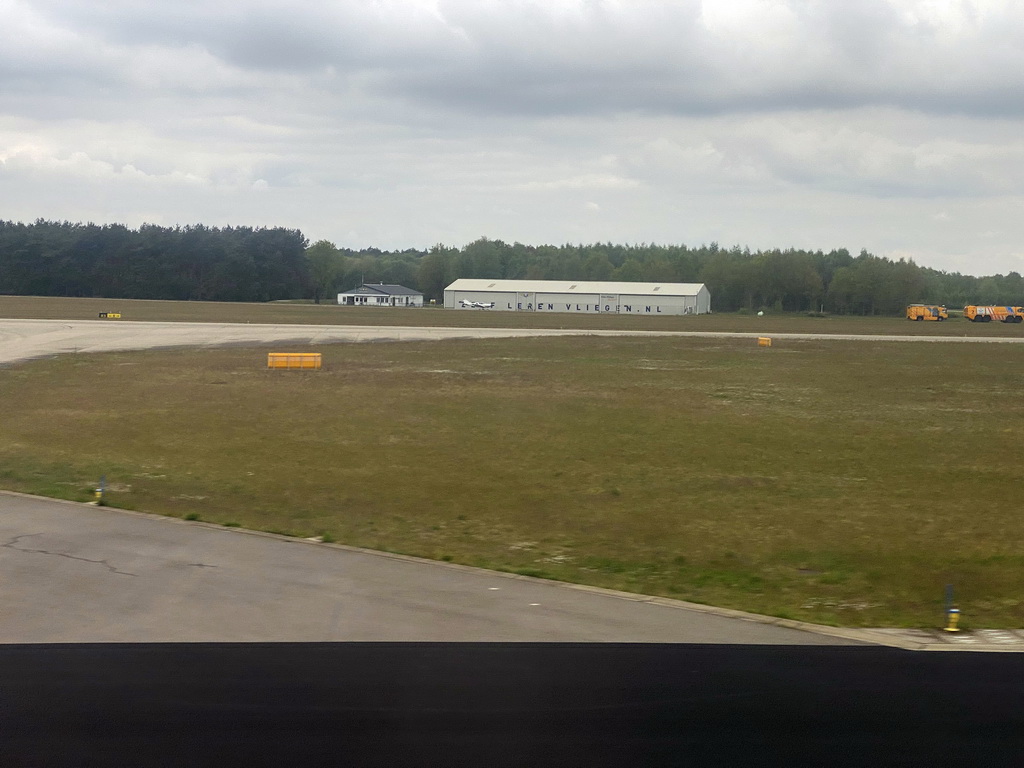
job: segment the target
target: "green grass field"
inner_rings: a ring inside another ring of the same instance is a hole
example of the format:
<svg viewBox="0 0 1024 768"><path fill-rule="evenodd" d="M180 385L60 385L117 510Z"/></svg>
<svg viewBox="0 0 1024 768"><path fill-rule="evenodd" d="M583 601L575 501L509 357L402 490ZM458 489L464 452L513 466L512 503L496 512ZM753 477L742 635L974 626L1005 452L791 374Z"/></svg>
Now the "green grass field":
<svg viewBox="0 0 1024 768"><path fill-rule="evenodd" d="M901 317L868 317L846 316L809 317L805 314L769 314L764 317L732 313L697 316L668 316L658 317L514 312L445 310L440 307L426 307L421 309L340 307L332 304L315 305L280 302L263 304L129 300L0 296L0 318L96 320L100 312L121 312L122 320L361 325L397 325L471 327L559 328L683 331L715 331L761 333L811 333L991 337L1024 337L1024 325L1006 325L999 323L976 324L958 317L942 322L911 322Z"/></svg>
<svg viewBox="0 0 1024 768"><path fill-rule="evenodd" d="M0 487L84 501L101 474L107 477L111 505L303 536L324 535L338 542L819 622L866 626L934 626L940 624L944 586L954 583L967 627L1024 626L1020 435L1024 420L1019 387L1024 348L1018 346L825 341L783 342L764 350L750 340L557 338L324 346L321 372L267 371L265 349L184 350L63 357L0 368ZM401 315L481 318L485 314L404 310ZM311 313L349 313L334 307L311 307Z"/></svg>

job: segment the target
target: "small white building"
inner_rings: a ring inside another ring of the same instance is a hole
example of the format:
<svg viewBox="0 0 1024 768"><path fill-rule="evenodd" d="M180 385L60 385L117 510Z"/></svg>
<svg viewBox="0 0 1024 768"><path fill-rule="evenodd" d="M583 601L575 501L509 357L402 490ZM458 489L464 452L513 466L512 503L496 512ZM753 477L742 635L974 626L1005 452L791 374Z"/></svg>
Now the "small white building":
<svg viewBox="0 0 1024 768"><path fill-rule="evenodd" d="M422 293L402 286L379 283L380 284L363 284L357 288L338 294L337 304L347 306L404 307L422 307L424 303L424 297Z"/></svg>
<svg viewBox="0 0 1024 768"><path fill-rule="evenodd" d="M444 290L444 306L448 309L478 309L482 306L497 311L634 314L649 315L682 315L710 313L710 294L705 284L689 283L662 283L466 279L458 279Z"/></svg>

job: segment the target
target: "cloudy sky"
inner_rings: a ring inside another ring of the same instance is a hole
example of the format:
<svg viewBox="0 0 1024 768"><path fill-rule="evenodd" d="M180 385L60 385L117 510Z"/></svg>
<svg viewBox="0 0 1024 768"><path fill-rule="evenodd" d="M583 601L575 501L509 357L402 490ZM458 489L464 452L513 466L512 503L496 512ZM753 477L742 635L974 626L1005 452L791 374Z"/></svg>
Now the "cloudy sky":
<svg viewBox="0 0 1024 768"><path fill-rule="evenodd" d="M1011 0L316 0L0 0L0 219L30 221L39 218L104 223L287 226L346 247L425 248L437 243L460 246L481 236L531 244L608 241L787 247L862 250L942 269L982 275L1024 269L1024 3Z"/></svg>

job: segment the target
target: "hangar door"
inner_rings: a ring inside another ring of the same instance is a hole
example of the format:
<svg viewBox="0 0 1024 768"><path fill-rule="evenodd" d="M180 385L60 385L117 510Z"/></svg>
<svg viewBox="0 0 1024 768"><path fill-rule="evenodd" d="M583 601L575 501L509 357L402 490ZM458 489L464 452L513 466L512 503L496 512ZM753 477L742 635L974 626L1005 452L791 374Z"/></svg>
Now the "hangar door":
<svg viewBox="0 0 1024 768"><path fill-rule="evenodd" d="M519 292L517 295L517 304L516 309L519 311L535 311L536 307L536 294L532 292Z"/></svg>

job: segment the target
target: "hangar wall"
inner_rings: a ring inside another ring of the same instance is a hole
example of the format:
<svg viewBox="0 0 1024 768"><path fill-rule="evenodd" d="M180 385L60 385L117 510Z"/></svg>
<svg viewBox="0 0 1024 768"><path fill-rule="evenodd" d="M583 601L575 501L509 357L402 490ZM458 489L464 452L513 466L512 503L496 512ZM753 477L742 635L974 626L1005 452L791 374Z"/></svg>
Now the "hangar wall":
<svg viewBox="0 0 1024 768"><path fill-rule="evenodd" d="M473 309L461 306L460 302L494 303L493 311L635 314L648 315L675 315L704 314L710 312L710 294L704 284L599 283L552 281L510 281L478 279L460 279L451 284L444 292L444 307L450 309Z"/></svg>

